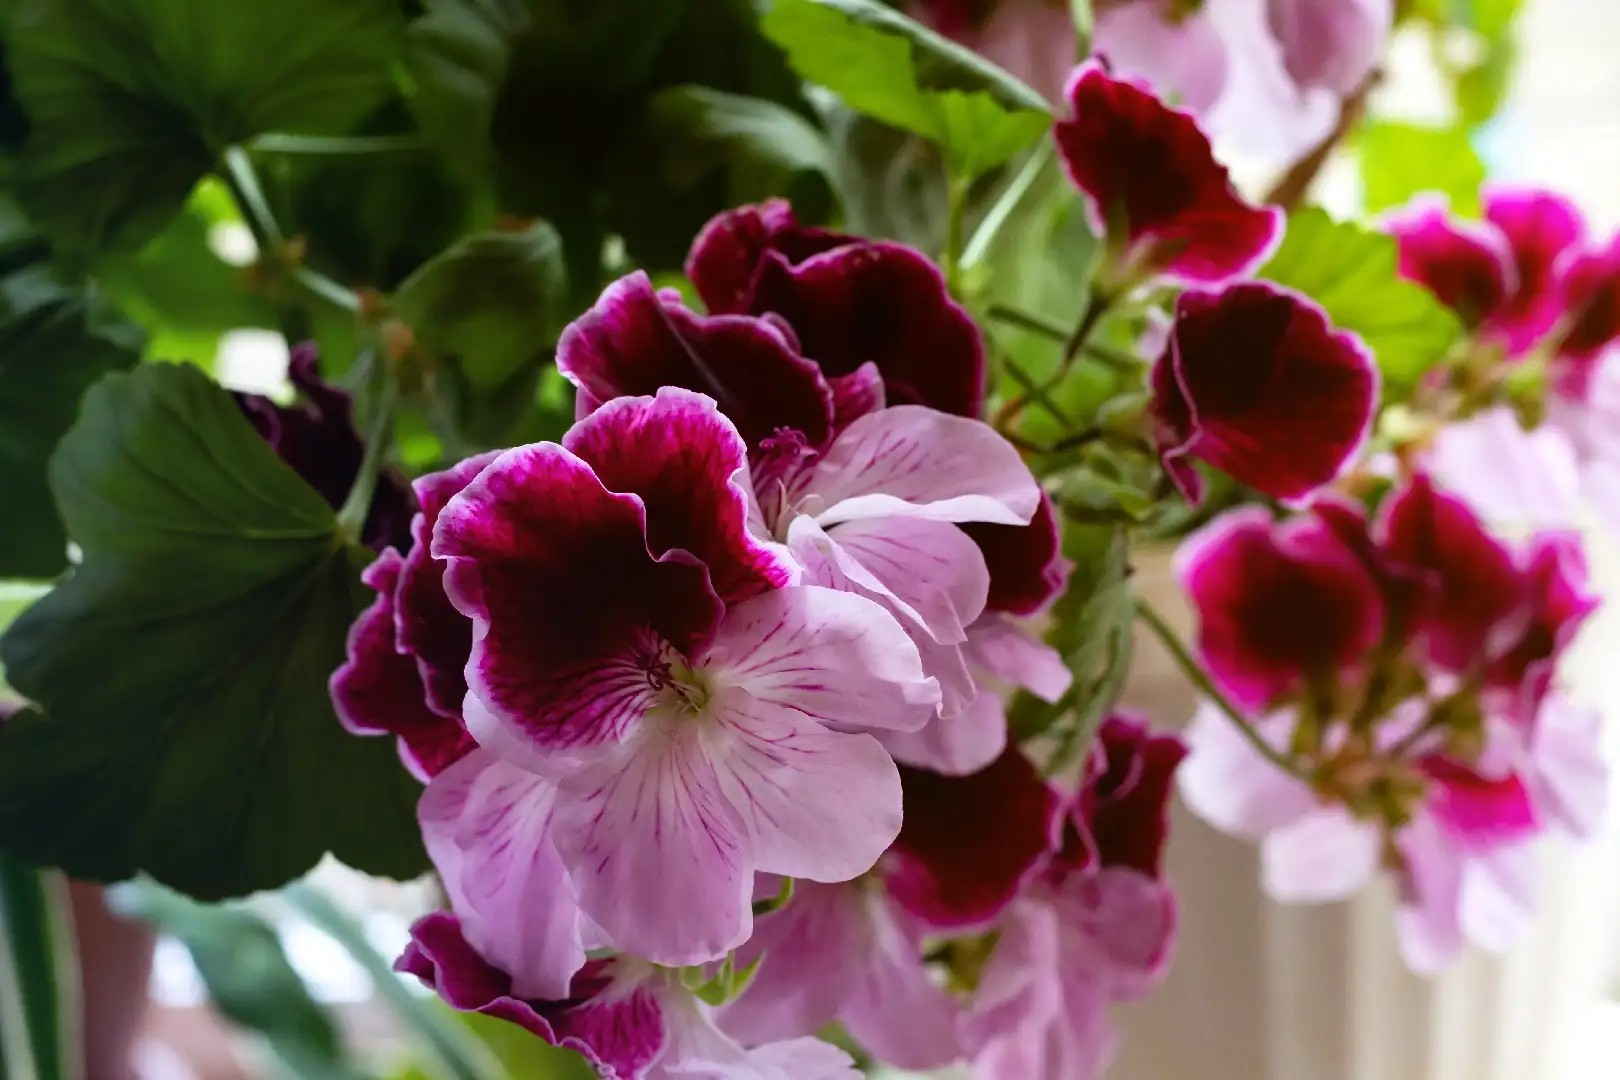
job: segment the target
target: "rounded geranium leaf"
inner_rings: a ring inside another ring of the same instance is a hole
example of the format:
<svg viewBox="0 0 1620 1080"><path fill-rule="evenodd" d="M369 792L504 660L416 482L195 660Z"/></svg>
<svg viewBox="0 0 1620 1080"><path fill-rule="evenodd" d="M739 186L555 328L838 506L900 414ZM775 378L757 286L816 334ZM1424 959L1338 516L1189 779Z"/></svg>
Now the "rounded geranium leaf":
<svg viewBox="0 0 1620 1080"><path fill-rule="evenodd" d="M1280 500L1298 500L1334 480L1363 444L1373 420L1379 382L1377 369L1357 338L1334 330L1321 310L1302 297L1262 282L1247 282L1216 292L1187 291L1179 297L1170 342L1152 372L1155 436L1166 471L1187 498L1198 501L1202 485L1190 461L1199 459Z"/></svg>
<svg viewBox="0 0 1620 1080"><path fill-rule="evenodd" d="M23 203L62 246L76 251L139 245L163 227L226 148L263 133L343 134L393 92L392 64L397 55L403 24L398 5L385 0L254 0L222 5L203 0L92 0L71 4L37 2L18 6L7 33L7 67L31 128L21 159Z"/></svg>
<svg viewBox="0 0 1620 1080"><path fill-rule="evenodd" d="M1111 77L1095 61L1078 67L1067 88L1070 115L1056 123L1053 134L1069 176L1090 201L1097 229L1123 227L1123 237L1109 236L1132 264L1191 282L1220 282L1250 270L1268 253L1280 231L1280 213L1248 205L1233 189L1225 168L1215 160L1208 140L1191 115L1168 106L1140 84Z"/></svg>

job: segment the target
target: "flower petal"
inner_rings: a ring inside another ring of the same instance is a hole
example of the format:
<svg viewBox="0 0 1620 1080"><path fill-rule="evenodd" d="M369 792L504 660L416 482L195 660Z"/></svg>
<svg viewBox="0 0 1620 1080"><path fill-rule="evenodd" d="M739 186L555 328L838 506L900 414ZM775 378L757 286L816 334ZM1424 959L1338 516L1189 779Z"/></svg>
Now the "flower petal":
<svg viewBox="0 0 1620 1080"><path fill-rule="evenodd" d="M1589 838L1595 835L1604 817L1609 787L1609 771L1602 749L1602 716L1598 709L1571 701L1556 692L1545 699L1536 717L1531 746L1534 767L1529 781L1538 808L1574 837Z"/></svg>
<svg viewBox="0 0 1620 1080"><path fill-rule="evenodd" d="M895 618L875 602L850 593L809 585L764 594L729 608L710 649L699 661L717 687L737 687L765 705L794 710L820 723L847 726L915 730L931 715L939 700L938 686L924 676L917 649Z"/></svg>
<svg viewBox="0 0 1620 1080"><path fill-rule="evenodd" d="M1043 867L1057 840L1059 798L1019 748L1009 745L993 763L969 776L949 777L918 769L903 770L906 816L897 841L885 860L885 877L889 892L901 906L935 930L959 931L988 925L1011 902L1025 882Z"/></svg>
<svg viewBox="0 0 1620 1080"><path fill-rule="evenodd" d="M879 893L863 897L870 911L870 941L850 1000L840 1014L851 1035L877 1059L889 1067L911 1071L935 1069L956 1061L961 1054L956 1028L960 1009L932 978L922 958L923 946L920 933Z"/></svg>
<svg viewBox="0 0 1620 1080"><path fill-rule="evenodd" d="M1549 334L1562 313L1555 271L1561 259L1585 239L1586 227L1581 213L1569 200L1546 191L1486 185L1482 199L1484 218L1506 239L1516 273L1517 287L1493 324L1493 331L1504 338L1510 355L1524 355Z"/></svg>
<svg viewBox="0 0 1620 1080"><path fill-rule="evenodd" d="M1519 287L1513 255L1505 239L1494 229L1450 217L1443 199L1421 198L1388 219L1386 227L1396 240L1400 275L1425 287L1458 315L1469 328L1476 328L1501 316Z"/></svg>
<svg viewBox="0 0 1620 1080"><path fill-rule="evenodd" d="M1052 894L1051 901L1058 916L1061 934L1067 939L1065 966L1101 984L1109 1000L1137 1000L1149 994L1167 971L1177 936L1178 913L1173 892L1164 881L1125 867L1114 867L1068 877Z"/></svg>
<svg viewBox="0 0 1620 1080"><path fill-rule="evenodd" d="M1028 525L964 523L960 527L979 547L987 567L990 581L986 604L988 610L1029 616L1041 610L1065 589L1071 565L1062 554L1057 520L1050 497L1042 490L1039 507Z"/></svg>
<svg viewBox="0 0 1620 1080"><path fill-rule="evenodd" d="M1463 850L1473 853L1492 849L1504 843L1520 840L1538 831L1539 822L1529 789L1518 776L1488 777L1451 759L1433 755L1420 760L1419 766L1431 782L1427 804L1447 839Z"/></svg>
<svg viewBox="0 0 1620 1080"><path fill-rule="evenodd" d="M1157 879L1168 830L1168 805L1175 774L1189 751L1176 735L1155 734L1142 720L1117 713L1103 720L1092 746L1092 768L1070 812L1084 831L1098 863L1103 868L1125 867Z"/></svg>
<svg viewBox="0 0 1620 1080"><path fill-rule="evenodd" d="M722 690L712 705L719 730L709 748L719 789L743 827L758 870L820 882L848 881L869 869L897 835L901 824L901 789L898 771L887 753L873 736L828 730L778 700L762 699L740 686Z"/></svg>
<svg viewBox="0 0 1620 1080"><path fill-rule="evenodd" d="M830 534L843 552L854 559L921 620L923 627L940 643L951 644L966 640L968 626L978 619L985 606L991 580L979 548L962 529L952 523L913 518L893 517L850 521L835 527Z"/></svg>
<svg viewBox="0 0 1620 1080"><path fill-rule="evenodd" d="M1222 832L1256 841L1309 815L1319 805L1315 796L1304 784L1263 760L1213 704L1203 703L1184 733L1189 755L1179 770L1178 781L1183 802L1199 817ZM1262 724L1263 732L1274 727Z"/></svg>
<svg viewBox="0 0 1620 1080"><path fill-rule="evenodd" d="M1465 943L1458 913L1464 861L1454 845L1447 840L1432 817L1420 815L1399 834L1398 843L1404 866L1400 879L1401 904L1397 912L1396 929L1401 952L1409 968L1420 974L1434 974L1452 962L1461 952Z"/></svg>
<svg viewBox="0 0 1620 1080"><path fill-rule="evenodd" d="M1323 807L1267 834L1261 848L1263 886L1267 894L1282 903L1310 904L1343 901L1355 895L1378 870L1381 841L1376 827L1355 821L1341 807Z"/></svg>
<svg viewBox="0 0 1620 1080"><path fill-rule="evenodd" d="M1458 906L1458 919L1466 938L1488 951L1500 953L1514 945L1534 922L1537 910L1540 871L1537 849L1530 842L1498 848L1469 858L1463 866Z"/></svg>
<svg viewBox="0 0 1620 1080"><path fill-rule="evenodd" d="M953 685L954 677L948 675L940 680L946 693L939 713L914 732L883 731L877 734L881 742L897 763L950 776L963 776L982 770L1000 755L1008 743L1006 711L1000 697L991 689L981 686L971 687L974 693L968 694ZM942 664L932 660L924 649L924 665L938 677ZM934 647L943 655L961 655L961 646Z"/></svg>
<svg viewBox="0 0 1620 1080"><path fill-rule="evenodd" d="M1576 523L1581 491L1581 478L1575 447L1570 437L1556 427L1544 426L1527 433L1510 407L1499 406L1444 426L1431 443L1426 463L1437 482L1460 497L1485 520L1496 525L1545 529L1572 528Z"/></svg>
<svg viewBox="0 0 1620 1080"><path fill-rule="evenodd" d="M1154 269L1188 282L1218 282L1247 272L1266 256L1280 233L1280 212L1250 206L1234 191L1224 167L1216 162L1208 141L1190 114L1169 107L1138 83L1111 77L1094 60L1076 68L1066 91L1070 114L1056 123L1053 134L1071 180L1089 199L1095 224L1123 215L1127 243Z"/></svg>
<svg viewBox="0 0 1620 1080"><path fill-rule="evenodd" d="M814 446L823 444L830 431L832 406L830 390L815 364L801 357L774 323L738 315L700 316L659 295L644 272L637 271L608 286L596 304L563 332L557 347L557 368L580 388L579 409L582 416L614 398L655 394L662 386L680 387L712 396L752 447L781 427L802 431Z"/></svg>
<svg viewBox="0 0 1620 1080"><path fill-rule="evenodd" d="M1284 62L1290 77L1302 87L1322 87L1345 98L1354 93L1384 54L1393 21L1393 4L1386 0L1266 0L1267 23L1281 46Z"/></svg>
<svg viewBox="0 0 1620 1080"><path fill-rule="evenodd" d="M1259 281L1236 284L1218 292L1185 291L1178 299L1170 346L1154 365L1152 376L1155 436L1166 471L1191 501L1201 497L1198 483L1189 476L1189 458L1197 458L1260 490L1283 500L1299 500L1335 479L1362 446L1371 428L1378 394L1378 372L1360 339L1333 329L1322 310L1301 296Z"/></svg>
<svg viewBox="0 0 1620 1080"><path fill-rule="evenodd" d="M980 618L969 628L966 652L970 665L979 671L1009 685L1026 688L1046 702L1056 702L1070 687L1074 676L1059 652L1007 617L992 613Z"/></svg>
<svg viewBox="0 0 1620 1080"><path fill-rule="evenodd" d="M769 253L778 253L794 265L814 256L858 241L853 237L799 224L789 203L774 198L763 203L721 212L708 222L693 243L684 269L709 312L740 314L750 313L758 271Z"/></svg>
<svg viewBox="0 0 1620 1080"><path fill-rule="evenodd" d="M810 511L824 527L868 517L905 516L944 521L983 521L1014 525L1028 524L1039 507L1040 489L1015 449L988 425L919 406L896 405L860 418L847 427L792 492L796 500L820 508Z"/></svg>
<svg viewBox="0 0 1620 1080"><path fill-rule="evenodd" d="M561 1000L569 996L570 980L586 961L575 892L553 842L551 822L557 791L550 783L500 760L488 750L478 749L434 778L417 808L424 839L468 941L485 959L510 974L513 995L528 999Z"/></svg>

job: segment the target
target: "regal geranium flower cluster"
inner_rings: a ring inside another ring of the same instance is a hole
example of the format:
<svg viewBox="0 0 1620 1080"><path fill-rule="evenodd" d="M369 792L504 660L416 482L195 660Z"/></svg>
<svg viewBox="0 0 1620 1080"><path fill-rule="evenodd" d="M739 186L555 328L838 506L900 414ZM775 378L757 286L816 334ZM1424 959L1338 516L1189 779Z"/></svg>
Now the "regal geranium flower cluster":
<svg viewBox="0 0 1620 1080"><path fill-rule="evenodd" d="M1071 1080L1099 1075L1113 1052L1107 1006L1150 991L1170 963L1177 909L1162 867L1167 801L1178 771L1189 802L1220 825L1264 839L1270 887L1296 899L1344 895L1381 864L1403 883L1403 935L1415 964L1431 967L1455 952L1462 935L1501 941L1525 912L1524 843L1546 828L1588 831L1601 798L1591 720L1553 687L1552 666L1591 607L1577 543L1555 532L1510 547L1423 471L1403 477L1374 514L1326 489L1347 475L1372 431L1380 381L1369 352L1306 297L1250 276L1279 239L1283 216L1238 196L1192 115L1090 62L1071 75L1054 143L1105 244L1086 320L1172 289L1168 335L1141 373L1141 405L1115 423L1161 478L1160 495L1200 503L1213 469L1297 515L1250 508L1222 513L1182 552L1183 579L1203 618L1198 645L1219 695L1184 742L1120 713L1103 721L1078 772L1047 777L1040 744L1010 739L1006 691L1064 703L1073 675L1039 631L1066 584L1059 507L1030 467L1035 448L986 423L985 342L931 261L911 248L802 226L779 201L720 214L693 243L686 269L704 312L636 272L617 281L560 338L556 364L577 389L577 421L561 440L485 454L416 481L417 514L365 573L377 597L355 625L331 692L351 731L397 737L404 764L425 783L418 818L450 908L422 919L400 964L457 1008L492 1014L584 1055L604 1077L821 1080L858 1075L850 1054L819 1037L835 1024L875 1060L911 1070L967 1061L982 1080ZM1013 422L1026 402L1002 400L997 421Z"/></svg>

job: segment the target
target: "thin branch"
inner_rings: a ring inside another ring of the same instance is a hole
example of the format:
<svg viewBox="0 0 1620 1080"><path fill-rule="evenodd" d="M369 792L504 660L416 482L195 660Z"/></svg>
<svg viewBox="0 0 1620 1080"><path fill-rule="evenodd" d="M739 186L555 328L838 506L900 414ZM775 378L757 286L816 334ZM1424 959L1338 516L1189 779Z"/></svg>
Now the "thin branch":
<svg viewBox="0 0 1620 1080"><path fill-rule="evenodd" d="M390 434L398 397L398 385L394 378L385 376L382 381L381 394L367 432L363 459L359 471L336 517L339 530L352 541L359 541L363 533L386 450L391 443Z"/></svg>
<svg viewBox="0 0 1620 1080"><path fill-rule="evenodd" d="M1265 196L1264 202L1291 213L1302 204L1317 176L1343 140L1356 128L1365 112L1369 94L1383 78L1383 71L1373 70L1357 89L1342 101L1338 120L1335 126L1318 146L1286 172Z"/></svg>

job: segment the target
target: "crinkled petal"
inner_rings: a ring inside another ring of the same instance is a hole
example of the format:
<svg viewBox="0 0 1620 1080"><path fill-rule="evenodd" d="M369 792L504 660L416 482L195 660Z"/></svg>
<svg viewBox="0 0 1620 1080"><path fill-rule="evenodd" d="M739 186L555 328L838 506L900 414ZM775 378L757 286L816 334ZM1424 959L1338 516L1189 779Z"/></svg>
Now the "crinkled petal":
<svg viewBox="0 0 1620 1080"><path fill-rule="evenodd" d="M1338 902L1354 896L1378 869L1381 840L1375 826L1353 820L1342 807L1321 807L1266 835L1261 846L1263 887L1268 895L1281 902L1307 904Z"/></svg>
<svg viewBox="0 0 1620 1080"><path fill-rule="evenodd" d="M677 303L660 297L643 271L637 271L608 286L596 304L564 331L557 346L557 366L579 389L579 409L582 416L614 398L655 394L661 387L680 387L712 396L751 446L782 428L800 430L816 446L825 441L831 428L832 397L818 366L798 354L786 336L772 322L738 315L698 316Z"/></svg>
<svg viewBox="0 0 1620 1080"><path fill-rule="evenodd" d="M821 253L856 242L857 238L799 224L790 205L785 200L775 199L722 212L708 222L692 244L684 269L710 313L745 314L751 310L757 274L767 255L776 252L794 265Z"/></svg>
<svg viewBox="0 0 1620 1080"><path fill-rule="evenodd" d="M1041 496L1039 486L1013 446L986 424L915 405L897 405L862 417L847 427L794 488L793 497L825 527L865 518L903 516L945 521L982 521L1013 525L1027 525L1037 511Z"/></svg>
<svg viewBox="0 0 1620 1080"><path fill-rule="evenodd" d="M1189 750L1178 735L1157 733L1137 717L1115 713L1101 722L1092 745L1091 768L1070 812L1077 826L1084 831L1090 855L1104 868L1124 867L1157 879L1168 830L1168 805L1176 774ZM1065 852L1066 861L1073 862L1076 852Z"/></svg>
<svg viewBox="0 0 1620 1080"><path fill-rule="evenodd" d="M900 775L888 754L871 735L827 730L792 707L734 686L721 692L712 704L717 730L708 745L719 790L744 830L745 841L760 871L824 882L846 881L870 869L899 832L901 821Z"/></svg>
<svg viewBox="0 0 1620 1080"><path fill-rule="evenodd" d="M1245 273L1264 259L1281 231L1278 211L1250 206L1237 194L1191 114L1169 107L1138 83L1111 77L1095 62L1087 62L1075 70L1066 92L1070 114L1056 123L1053 134L1071 180L1089 198L1095 224L1123 215L1127 243L1154 269L1188 282L1218 282Z"/></svg>
<svg viewBox="0 0 1620 1080"><path fill-rule="evenodd" d="M989 572L990 582L986 605L987 610L1028 616L1044 609L1066 586L1071 564L1062 554L1060 533L1052 501L1043 490L1037 512L1029 524L1021 526L981 523L965 523L961 527L979 546Z"/></svg>
<svg viewBox="0 0 1620 1080"><path fill-rule="evenodd" d="M952 523L913 518L893 517L850 521L835 527L830 534L839 546L918 616L927 632L942 644L960 643L966 639L968 626L978 619L985 606L990 580L980 549L962 529Z"/></svg>
<svg viewBox="0 0 1620 1080"><path fill-rule="evenodd" d="M551 783L504 762L488 750L478 749L434 778L424 793L417 811L425 842L469 943L485 958L511 976L512 994L527 999L561 1000L569 996L570 981L586 960L575 891L553 843L551 822L557 791Z"/></svg>
<svg viewBox="0 0 1620 1080"><path fill-rule="evenodd" d="M913 731L931 715L939 700L938 686L926 677L915 645L892 615L870 599L811 584L767 593L729 608L710 648L700 661L715 686L740 689L767 706L794 710L819 723Z"/></svg>
<svg viewBox="0 0 1620 1080"><path fill-rule="evenodd" d="M1321 309L1304 297L1256 280L1231 286L1219 292L1185 291L1178 299L1170 346L1155 364L1152 375L1155 437L1165 468L1187 498L1197 501L1202 490L1189 462L1196 458L1259 490L1283 500L1298 501L1334 480L1361 448L1370 431L1378 396L1378 373L1370 355L1357 337L1334 329Z"/></svg>
<svg viewBox="0 0 1620 1080"><path fill-rule="evenodd" d="M1204 702L1183 734L1189 754L1179 770L1178 783L1183 802L1198 816L1222 832L1256 841L1311 814L1319 806L1316 797L1304 784L1261 758L1216 706ZM1274 722L1261 725L1268 733L1282 726Z"/></svg>
<svg viewBox="0 0 1620 1080"><path fill-rule="evenodd" d="M988 925L1011 901L1026 881L1043 867L1057 840L1059 797L1019 748L1009 745L995 761L971 776L949 777L918 769L903 770L906 820L884 864L889 893L908 911L934 929L955 931Z"/></svg>
<svg viewBox="0 0 1620 1080"><path fill-rule="evenodd" d="M860 417L885 408L887 401L882 374L874 363L867 361L850 374L828 378L833 400L834 429L840 430Z"/></svg>

